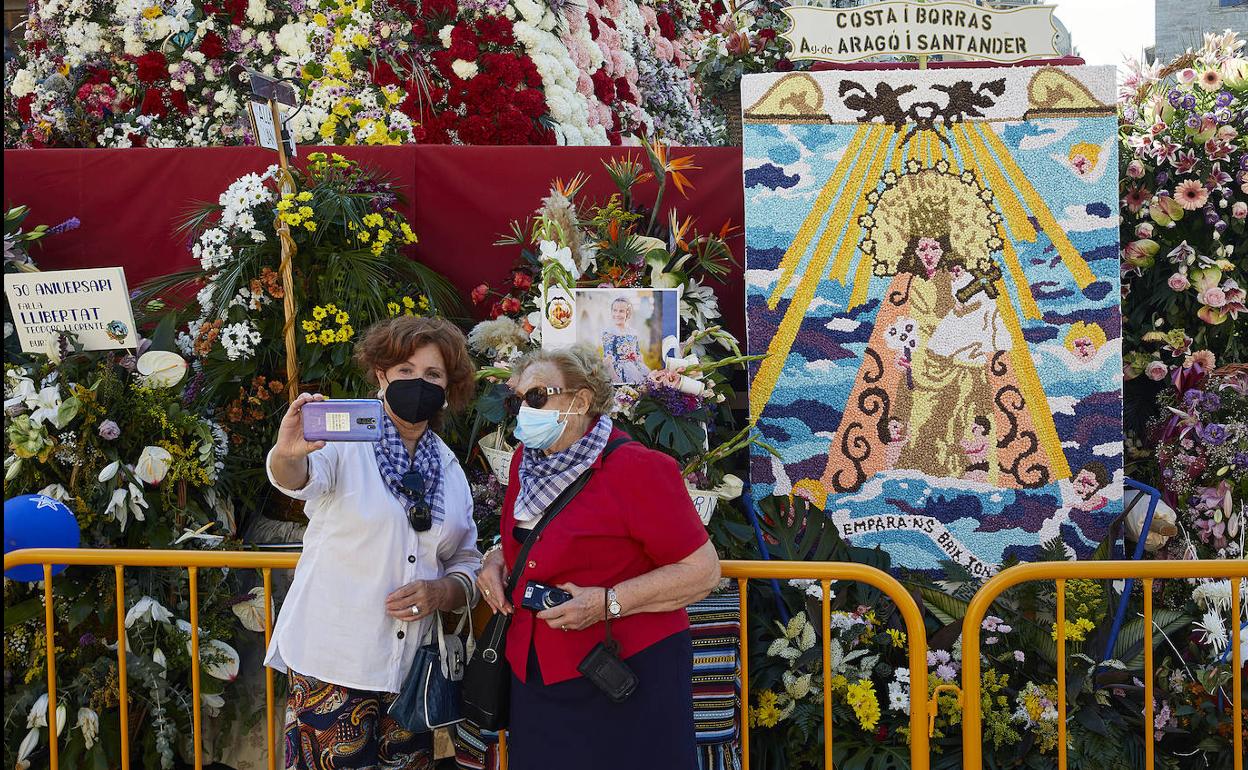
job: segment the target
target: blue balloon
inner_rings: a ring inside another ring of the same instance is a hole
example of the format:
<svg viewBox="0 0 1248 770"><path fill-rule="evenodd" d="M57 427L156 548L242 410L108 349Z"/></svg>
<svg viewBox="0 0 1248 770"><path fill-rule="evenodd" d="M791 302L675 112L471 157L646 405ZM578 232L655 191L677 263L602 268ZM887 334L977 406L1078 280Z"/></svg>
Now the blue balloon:
<svg viewBox="0 0 1248 770"><path fill-rule="evenodd" d="M4 505L4 553L29 548L77 548L80 543L80 532L78 522L68 507L53 498L43 495L21 495L7 500ZM5 577L14 580L32 582L43 580L44 574L42 564L20 565L5 571ZM53 565L52 574L56 575L65 570L66 565Z"/></svg>

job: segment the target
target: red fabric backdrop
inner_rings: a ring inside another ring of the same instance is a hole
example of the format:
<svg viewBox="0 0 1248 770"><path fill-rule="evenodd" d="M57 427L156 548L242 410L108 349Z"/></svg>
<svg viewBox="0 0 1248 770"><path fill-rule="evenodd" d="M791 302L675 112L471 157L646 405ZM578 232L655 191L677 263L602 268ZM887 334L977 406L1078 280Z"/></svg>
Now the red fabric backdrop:
<svg viewBox="0 0 1248 770"><path fill-rule="evenodd" d="M48 239L32 254L43 269L123 266L132 289L145 279L194 265L185 241L175 234L176 221L197 201L213 200L237 177L276 162L274 153L254 148L184 148L176 149L77 150L55 149L4 151L4 194L6 206L29 205L28 223L54 225L74 215L82 221L81 229ZM600 161L630 151L616 148L405 146L369 148L330 148L362 163L383 169L397 181L407 199L406 212L419 238L413 256L450 278L466 296L474 285L504 280L518 254L516 250L492 245L499 235L508 231L510 222L534 212L555 177L568 179L582 170L591 176L583 196L601 200L614 189ZM689 174L694 187L685 201L673 189L664 197L684 215L696 217L700 230L717 230L726 221L743 224L742 158L740 148L672 148L671 156L694 155L701 170ZM728 327L738 335L744 334L744 291L742 270L734 270L726 285L715 285ZM730 243L739 262L744 263L743 238ZM317 148L300 148L301 158Z"/></svg>

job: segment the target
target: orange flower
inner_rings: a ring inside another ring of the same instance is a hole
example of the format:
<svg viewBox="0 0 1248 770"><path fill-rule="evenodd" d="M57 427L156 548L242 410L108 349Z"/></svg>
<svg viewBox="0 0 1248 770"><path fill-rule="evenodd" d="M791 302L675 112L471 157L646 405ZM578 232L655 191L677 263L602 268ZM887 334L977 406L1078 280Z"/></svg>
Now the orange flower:
<svg viewBox="0 0 1248 770"><path fill-rule="evenodd" d="M702 168L693 164L695 158L691 155L678 158L668 158L668 148L657 139L648 145L648 149L664 172L670 175L674 184L682 195L687 198L686 187L693 190L693 186L682 172L692 170L698 170Z"/></svg>
<svg viewBox="0 0 1248 770"><path fill-rule="evenodd" d="M561 178L555 178L553 185L553 189L557 192L565 197L570 199L576 195L588 180L588 176L582 172L578 172L572 179L565 183Z"/></svg>
<svg viewBox="0 0 1248 770"><path fill-rule="evenodd" d="M671 208L668 213L669 215L669 227L676 244L682 251L689 251L689 246L686 240L686 236L692 229L694 222L693 218L687 217L683 222L679 222L676 210Z"/></svg>

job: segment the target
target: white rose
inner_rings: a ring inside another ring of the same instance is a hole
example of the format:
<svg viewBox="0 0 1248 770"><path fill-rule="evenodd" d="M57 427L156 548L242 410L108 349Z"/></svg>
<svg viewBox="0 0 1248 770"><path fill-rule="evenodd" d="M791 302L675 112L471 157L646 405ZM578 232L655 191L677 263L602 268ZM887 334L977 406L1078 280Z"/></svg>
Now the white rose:
<svg viewBox="0 0 1248 770"><path fill-rule="evenodd" d="M438 36L445 49L451 47L452 43L451 37L454 26L448 24L439 30Z"/></svg>
<svg viewBox="0 0 1248 770"><path fill-rule="evenodd" d="M36 81L32 73L27 68L21 68L16 74L10 88L11 92L14 97L20 98L30 94L34 91L37 85Z"/></svg>

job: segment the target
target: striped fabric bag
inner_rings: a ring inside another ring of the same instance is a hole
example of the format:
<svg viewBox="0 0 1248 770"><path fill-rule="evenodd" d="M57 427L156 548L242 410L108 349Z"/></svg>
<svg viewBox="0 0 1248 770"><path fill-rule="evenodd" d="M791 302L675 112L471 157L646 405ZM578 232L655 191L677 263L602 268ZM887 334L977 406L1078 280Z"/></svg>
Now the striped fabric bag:
<svg viewBox="0 0 1248 770"><path fill-rule="evenodd" d="M699 765L699 770L742 770L739 748L739 717L741 705L739 642L740 623L738 590L735 585L729 589L712 595L688 608L694 653L692 682ZM457 766L463 770L494 770L498 769L497 733L483 731L468 722L459 722L454 728Z"/></svg>

